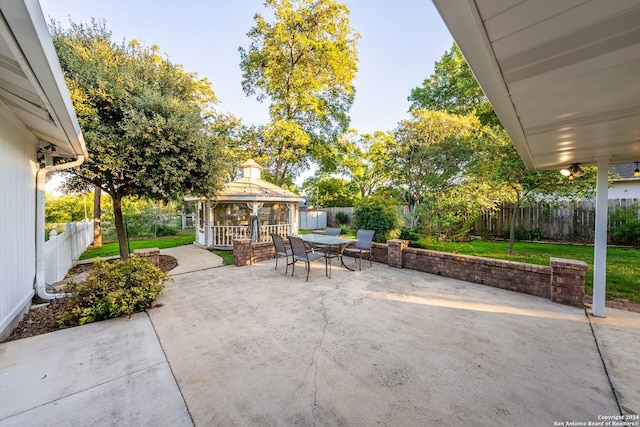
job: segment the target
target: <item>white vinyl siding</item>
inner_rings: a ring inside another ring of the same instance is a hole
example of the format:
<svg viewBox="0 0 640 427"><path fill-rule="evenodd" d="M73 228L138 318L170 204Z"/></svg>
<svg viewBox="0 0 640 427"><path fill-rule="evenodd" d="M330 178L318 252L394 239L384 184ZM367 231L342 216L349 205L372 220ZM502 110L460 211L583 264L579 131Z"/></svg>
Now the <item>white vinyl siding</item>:
<svg viewBox="0 0 640 427"><path fill-rule="evenodd" d="M0 105L0 238L3 242L0 246L0 338L15 318L29 305L32 296L35 277L35 266L36 246L35 242L36 184L35 174L37 169L37 141L34 135L25 128L4 105Z"/></svg>

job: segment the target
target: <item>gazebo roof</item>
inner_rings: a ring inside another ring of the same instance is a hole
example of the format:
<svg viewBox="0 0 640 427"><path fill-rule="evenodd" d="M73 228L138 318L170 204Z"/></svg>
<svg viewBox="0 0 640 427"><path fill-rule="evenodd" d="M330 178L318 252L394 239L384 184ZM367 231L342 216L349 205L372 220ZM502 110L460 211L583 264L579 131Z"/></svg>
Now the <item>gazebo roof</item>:
<svg viewBox="0 0 640 427"><path fill-rule="evenodd" d="M216 195L214 199L219 202L285 202L290 203L305 202L304 198L290 191L261 179L261 172L262 167L251 159L241 165L241 178L226 184L222 190Z"/></svg>

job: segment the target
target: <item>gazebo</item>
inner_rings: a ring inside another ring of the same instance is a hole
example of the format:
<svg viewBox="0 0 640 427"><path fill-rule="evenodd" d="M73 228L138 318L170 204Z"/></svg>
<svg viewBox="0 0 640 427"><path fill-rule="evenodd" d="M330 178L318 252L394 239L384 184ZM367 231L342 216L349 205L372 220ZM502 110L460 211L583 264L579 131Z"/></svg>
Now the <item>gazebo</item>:
<svg viewBox="0 0 640 427"><path fill-rule="evenodd" d="M224 189L211 199L187 198L197 202L196 217L196 243L206 247L223 248L232 248L234 239L249 238L257 242L270 240L271 232L284 236L298 233L298 203L306 201L301 196L261 179L261 166L251 159L240 165L242 177L225 185Z"/></svg>

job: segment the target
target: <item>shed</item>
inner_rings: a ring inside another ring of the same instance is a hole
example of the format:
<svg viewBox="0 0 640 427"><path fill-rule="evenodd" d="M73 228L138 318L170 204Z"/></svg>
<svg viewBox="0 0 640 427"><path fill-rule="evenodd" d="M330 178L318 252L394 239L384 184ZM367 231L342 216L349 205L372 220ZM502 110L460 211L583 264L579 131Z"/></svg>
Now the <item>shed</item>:
<svg viewBox="0 0 640 427"><path fill-rule="evenodd" d="M249 160L240 165L241 171L240 178L226 184L223 189L213 198L186 198L197 202L196 217L196 243L207 247L224 248L232 248L234 239L249 238L257 242L270 240L271 232L284 236L298 233L298 203L306 201L303 197L260 178L262 167L253 160Z"/></svg>

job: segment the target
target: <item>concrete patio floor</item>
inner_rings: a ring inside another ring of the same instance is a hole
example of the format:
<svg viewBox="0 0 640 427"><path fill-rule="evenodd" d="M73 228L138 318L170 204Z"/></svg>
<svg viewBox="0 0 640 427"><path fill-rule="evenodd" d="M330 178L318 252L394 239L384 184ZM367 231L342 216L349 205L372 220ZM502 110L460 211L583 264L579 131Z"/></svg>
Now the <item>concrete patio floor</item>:
<svg viewBox="0 0 640 427"><path fill-rule="evenodd" d="M158 300L163 306L135 316L62 331L0 345L0 425L190 425L205 426L372 425L407 426L426 425L552 425L556 422L602 421L598 417L621 415L620 404L627 413L640 413L640 341L640 314L608 309L605 319L589 318L582 309L558 305L544 299L379 264L363 264L363 271L350 272L334 265L332 279L325 278L323 263L313 263L308 284L304 281L304 270L298 266L294 277L284 275L284 268L269 261L241 269L231 266L205 269L202 261L196 270L179 273Z"/></svg>

